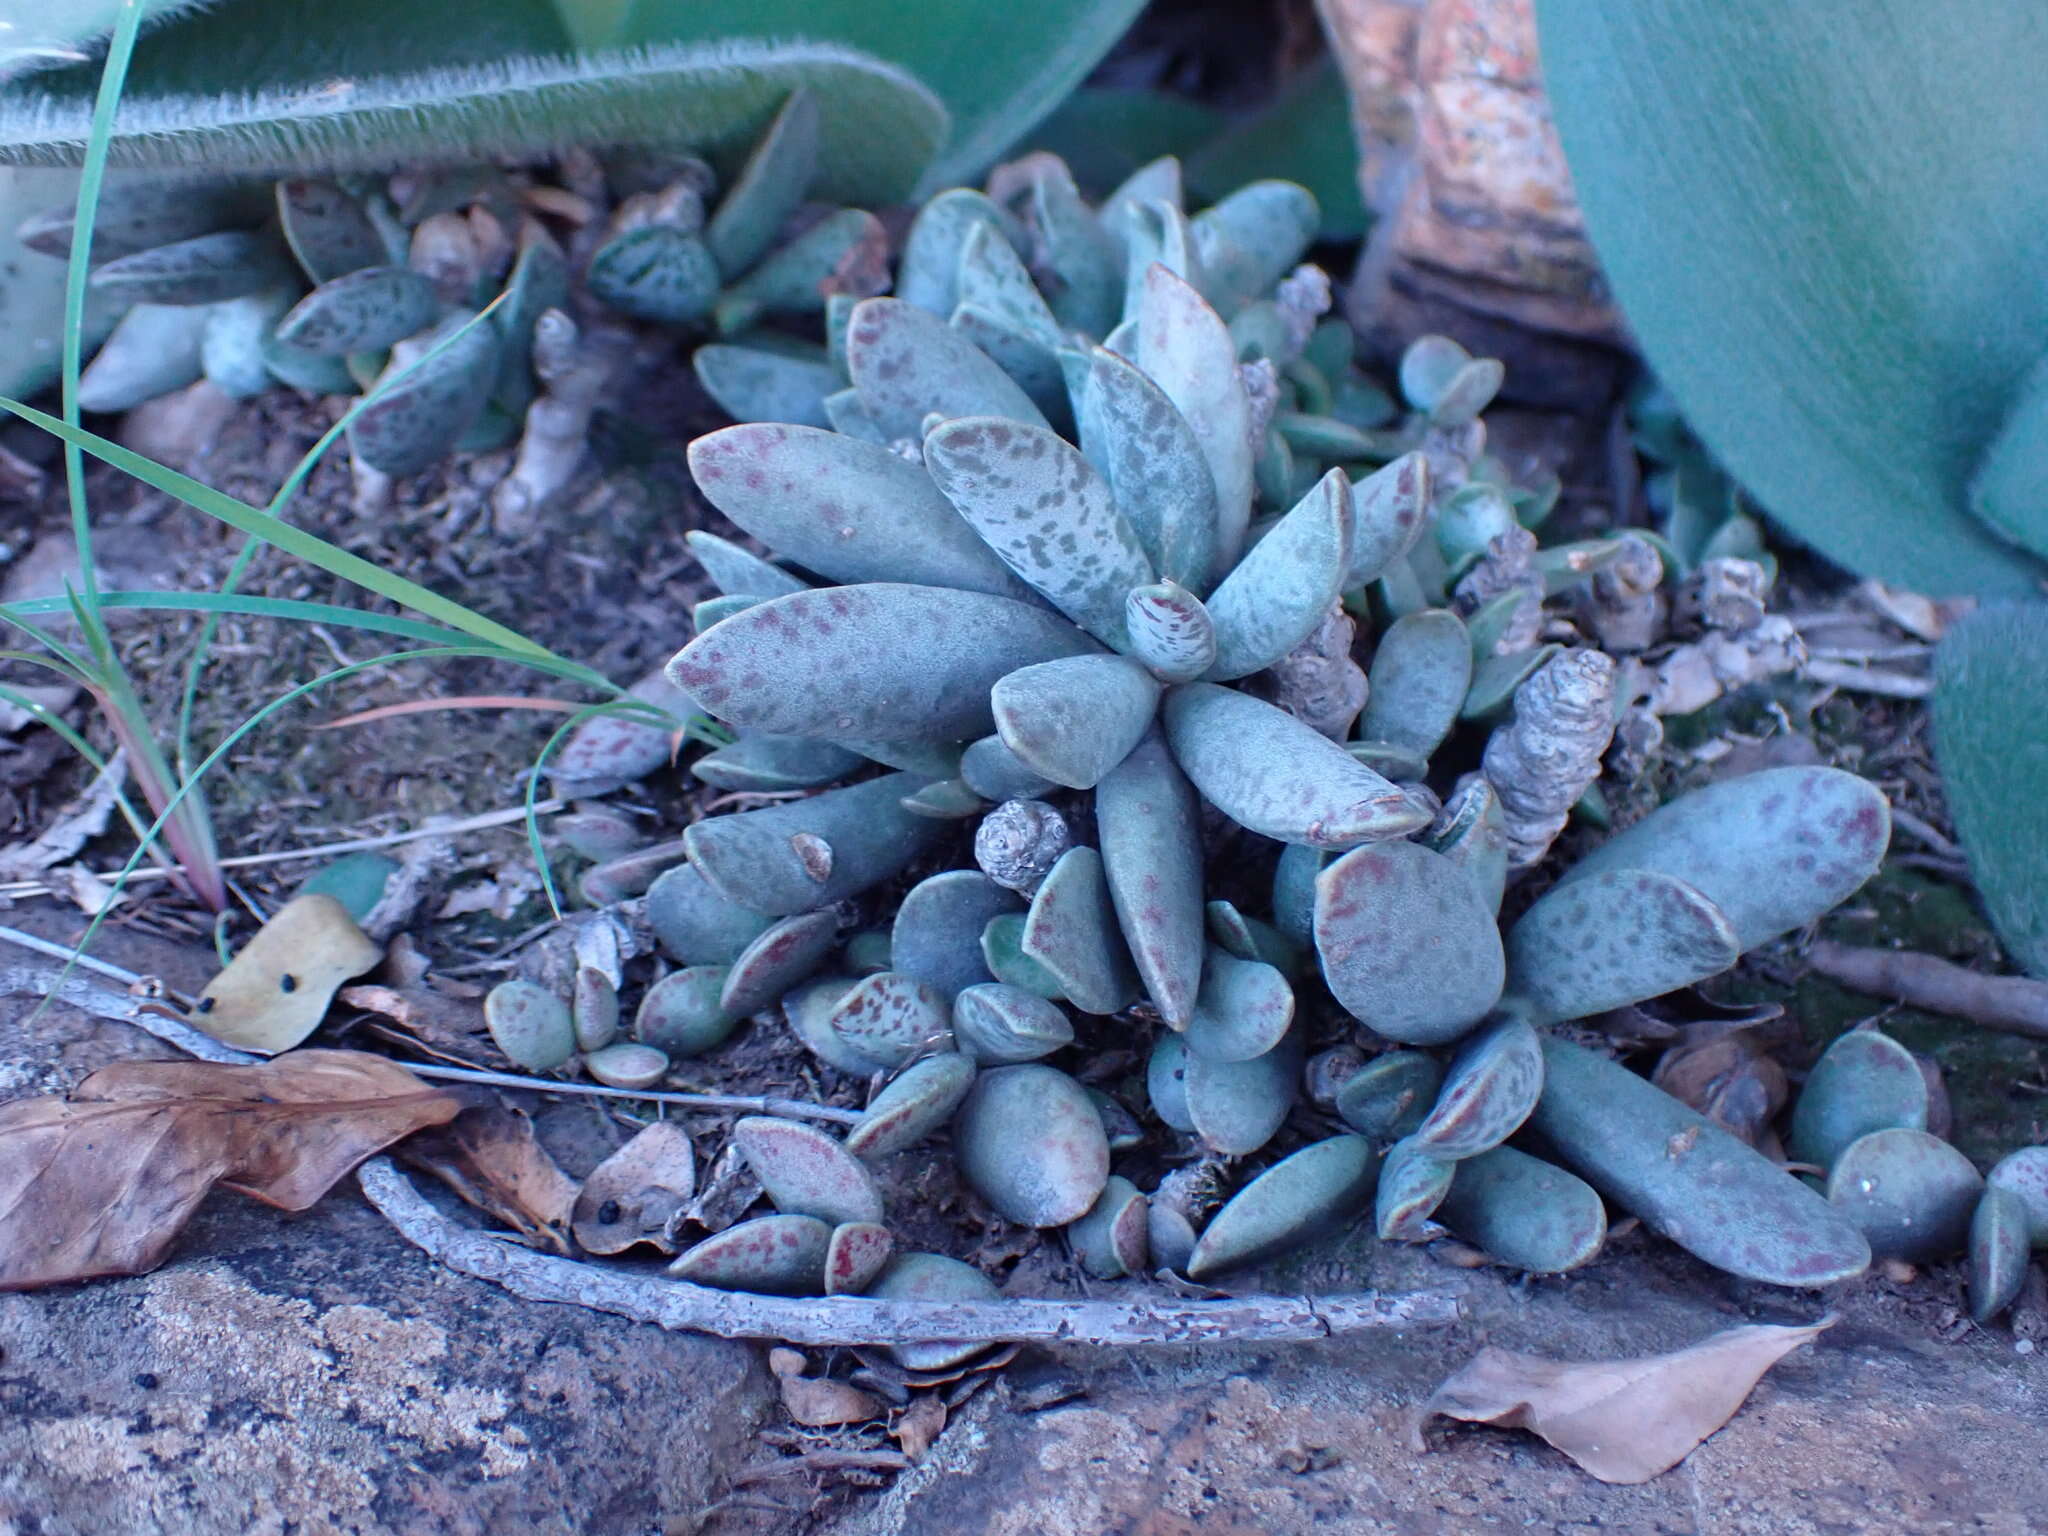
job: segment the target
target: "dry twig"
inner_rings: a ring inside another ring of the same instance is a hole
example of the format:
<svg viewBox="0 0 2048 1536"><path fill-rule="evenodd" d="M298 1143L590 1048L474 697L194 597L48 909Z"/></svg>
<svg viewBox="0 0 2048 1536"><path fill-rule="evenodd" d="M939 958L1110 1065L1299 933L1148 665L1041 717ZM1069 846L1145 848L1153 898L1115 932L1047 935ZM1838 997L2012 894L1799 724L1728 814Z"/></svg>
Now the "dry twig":
<svg viewBox="0 0 2048 1536"><path fill-rule="evenodd" d="M1987 1028L2048 1041L2048 983L2026 977L1985 975L1923 953L1854 947L1822 939L1811 946L1806 957L1814 970L1857 991L1893 999L1911 1006L1958 1017Z"/></svg>

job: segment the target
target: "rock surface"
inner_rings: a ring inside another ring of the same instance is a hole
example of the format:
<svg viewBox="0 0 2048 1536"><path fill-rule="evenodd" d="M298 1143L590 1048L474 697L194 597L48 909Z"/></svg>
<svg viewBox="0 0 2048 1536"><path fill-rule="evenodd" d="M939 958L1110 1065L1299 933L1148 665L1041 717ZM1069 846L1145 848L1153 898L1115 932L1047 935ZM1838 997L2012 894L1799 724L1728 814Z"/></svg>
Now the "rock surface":
<svg viewBox="0 0 2048 1536"><path fill-rule="evenodd" d="M1589 1273L1514 1286L1492 1273L1462 1275L1414 1256L1375 1266L1381 1284L1466 1286L1467 1323L1415 1336L1363 1335L1286 1349L1066 1351L1036 1371L1021 1359L1008 1381L968 1403L925 1460L885 1493L818 1529L842 1536L1306 1536L1311 1532L1454 1536L1485 1530L1678 1536L1820 1536L1824 1533L2035 1532L2048 1505L2048 1373L2003 1330L1944 1344L1878 1285L1843 1300L1844 1321L1773 1368L1735 1419L1676 1469L1635 1488L1602 1485L1527 1433L1435 1422L1425 1456L1408 1447L1413 1413L1439 1380L1488 1343L1566 1359L1656 1353L1748 1320L1808 1321L1824 1309L1807 1298L1729 1284L1639 1238ZM1035 1413L1051 1383L1075 1395Z"/></svg>

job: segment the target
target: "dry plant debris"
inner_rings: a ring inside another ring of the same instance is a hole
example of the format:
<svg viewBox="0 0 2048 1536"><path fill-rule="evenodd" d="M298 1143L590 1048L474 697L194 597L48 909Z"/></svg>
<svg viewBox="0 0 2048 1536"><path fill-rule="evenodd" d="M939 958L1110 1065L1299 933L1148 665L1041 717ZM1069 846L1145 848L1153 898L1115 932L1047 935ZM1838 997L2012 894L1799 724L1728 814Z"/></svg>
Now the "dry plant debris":
<svg viewBox="0 0 2048 1536"><path fill-rule="evenodd" d="M1662 1355L1625 1360L1566 1363L1489 1347L1441 1384L1420 1409L1414 1427L1414 1449L1427 1450L1422 1429L1434 1415L1532 1431L1603 1482L1642 1483L1673 1467L1732 1418L1765 1372L1791 1350L1813 1339L1835 1321L1831 1316L1806 1326L1750 1325L1722 1331L1688 1348Z"/></svg>

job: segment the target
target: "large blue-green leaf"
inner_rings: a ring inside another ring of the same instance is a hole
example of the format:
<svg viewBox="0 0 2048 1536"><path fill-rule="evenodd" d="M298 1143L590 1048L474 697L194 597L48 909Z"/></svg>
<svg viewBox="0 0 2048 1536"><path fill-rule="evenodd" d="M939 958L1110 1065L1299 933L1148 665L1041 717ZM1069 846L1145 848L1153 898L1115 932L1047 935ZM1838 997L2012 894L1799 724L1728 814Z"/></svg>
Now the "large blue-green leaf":
<svg viewBox="0 0 2048 1536"><path fill-rule="evenodd" d="M1725 915L1739 954L1820 917L1855 891L1875 872L1889 843L1889 803L1875 786L1842 770L1820 767L1789 767L1765 770L1712 784L1671 801L1570 867L1552 893L1555 897L1578 882L1616 870L1639 869L1673 875Z"/></svg>
<svg viewBox="0 0 2048 1536"><path fill-rule="evenodd" d="M943 588L887 583L804 591L757 604L718 623L691 642L666 667L668 678L711 712L736 726L782 734L901 741L951 742L977 739L994 729L989 692L996 680L1020 666L1095 651L1094 643L1054 614L1010 599Z"/></svg>
<svg viewBox="0 0 2048 1536"><path fill-rule="evenodd" d="M848 898L897 873L940 836L943 823L903 810L900 800L929 781L915 775L898 773L802 799L739 813L706 817L690 827L684 836L691 862L716 894L745 909L774 916L818 909Z"/></svg>
<svg viewBox="0 0 2048 1536"><path fill-rule="evenodd" d="M1061 101L1109 49L1140 9L1143 0L1050 0L1025 7L998 0L765 0L629 0L612 41L709 43L735 37L803 38L868 51L901 67L934 90L952 116L952 135L925 179L925 191L974 178ZM562 0L570 14L591 8L593 0ZM594 0L600 11L612 9L618 0ZM873 135L883 130L872 125L856 132Z"/></svg>
<svg viewBox="0 0 2048 1536"><path fill-rule="evenodd" d="M1155 730L1099 783L1095 796L1097 828L1105 874L1118 919L1141 979L1162 1017L1175 1029L1184 1027L1192 1015L1204 958L1203 857L1199 805L1192 787L1176 765L1161 736Z"/></svg>
<svg viewBox="0 0 2048 1536"><path fill-rule="evenodd" d="M1087 354L1067 353L1081 448L1109 483L1117 505L1163 576L1187 588L1206 590L1215 560L1217 529L1215 483L1196 433L1164 390L1131 361L1098 346Z"/></svg>
<svg viewBox="0 0 2048 1536"><path fill-rule="evenodd" d="M1141 664L1124 656L1078 656L1022 668L997 682L990 694L1000 739L1025 765L1052 783L1075 789L1093 789L1131 750L1152 724L1160 693L1159 684Z"/></svg>
<svg viewBox="0 0 2048 1536"><path fill-rule="evenodd" d="M1216 640L1216 658L1207 675L1220 680L1238 679L1273 666L1311 634L1329 614L1340 592L1350 559L1354 507L1350 484L1341 469L1332 469L1258 541L1206 600Z"/></svg>
<svg viewBox="0 0 2048 1536"><path fill-rule="evenodd" d="M816 195L851 202L880 202L904 196L945 135L945 110L901 68L822 36L818 28L726 22L681 42L572 57L568 35L548 0L482 0L421 6L393 0L228 0L150 32L137 46L111 148L109 164L265 170L293 167L323 173L631 142L688 148L732 165L752 146L795 88L808 86L818 100L820 124ZM98 67L90 63L17 81L0 106L0 160L51 164L82 161ZM804 42L761 42L762 36L809 37Z"/></svg>
<svg viewBox="0 0 2048 1536"><path fill-rule="evenodd" d="M1253 495L1250 399L1238 371L1236 347L1225 324L1191 284L1156 261L1145 268L1142 278L1136 360L1186 418L1209 466L1217 501L1217 569L1228 569L1239 557L1249 519Z"/></svg>
<svg viewBox="0 0 2048 1536"><path fill-rule="evenodd" d="M1151 584L1156 576L1134 529L1116 508L1108 485L1081 453L1044 426L977 415L945 423L925 438L925 462L939 488L1002 561L1082 628L1118 649L1127 648L1125 598L1131 588Z"/></svg>
<svg viewBox="0 0 2048 1536"><path fill-rule="evenodd" d="M2048 11L2029 0L1964 0L1934 7L1908 0L1537 0L1545 75L1589 228L1632 330L1701 437L1769 512L1830 556L1875 577L1938 593L2021 594L2038 587L2044 565L2017 553L1968 513L1967 488L2048 338L2048 207L2048 99L2038 85L2048 58ZM2033 527L2044 528L2048 496L2036 488Z"/></svg>
<svg viewBox="0 0 2048 1536"><path fill-rule="evenodd" d="M1419 829L1430 818L1396 787L1294 716L1251 695L1199 682L1173 689L1162 710L1167 738L1182 769L1209 802L1244 827L1277 840L1323 848L1345 848L1373 840L1404 836Z"/></svg>
<svg viewBox="0 0 2048 1536"><path fill-rule="evenodd" d="M725 429L693 440L688 451L689 464L703 494L732 521L799 565L837 582L856 583L884 579L1030 599L1031 591L1000 562L921 469L878 444L806 427L762 423Z"/></svg>
<svg viewBox="0 0 2048 1536"><path fill-rule="evenodd" d="M1934 699L1935 744L1945 788L1974 879L2000 937L2013 959L2036 976L2048 977L2048 792L2048 719L2040 702L2048 696L2048 601L1987 607L1951 628L1937 654L1938 687Z"/></svg>

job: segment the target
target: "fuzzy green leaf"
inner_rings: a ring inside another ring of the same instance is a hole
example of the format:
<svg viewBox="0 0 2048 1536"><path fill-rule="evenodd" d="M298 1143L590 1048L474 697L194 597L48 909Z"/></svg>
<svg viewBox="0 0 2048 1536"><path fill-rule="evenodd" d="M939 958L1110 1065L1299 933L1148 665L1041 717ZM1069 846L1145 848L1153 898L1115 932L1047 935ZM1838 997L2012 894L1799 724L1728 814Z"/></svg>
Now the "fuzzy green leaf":
<svg viewBox="0 0 2048 1536"><path fill-rule="evenodd" d="M857 583L886 579L1026 599L1033 594L986 546L922 469L881 446L809 428L764 424L733 427L695 439L687 450L691 470L703 494L737 525L807 569L838 582Z"/></svg>
<svg viewBox="0 0 2048 1536"><path fill-rule="evenodd" d="M663 41L709 42L737 36L803 37L859 49L890 61L934 90L952 116L952 132L942 155L925 178L924 193L976 177L1072 90L1124 31L1139 10L1143 0L1055 0L1022 8L995 0L958 0L938 7L921 0L632 0L615 39L628 44ZM874 134L884 130L873 124L841 131Z"/></svg>
<svg viewBox="0 0 2048 1536"><path fill-rule="evenodd" d="M2012 549L1968 513L1966 488L2048 337L2048 287L2024 277L2048 268L2048 226L2039 197L2048 184L2048 102L2037 86L2048 43L2048 14L2026 0L1996 0L1930 10L1905 0L1644 0L1539 0L1544 73L1588 225L1632 331L1707 446L1768 511L1827 555L1872 576L1940 594L2022 595L2037 588L2045 567Z"/></svg>
<svg viewBox="0 0 2048 1536"><path fill-rule="evenodd" d="M1937 652L1937 688L1933 702L1936 750L1945 789L1974 880L2002 943L2021 968L2048 979L2048 873L2043 870L2042 851L2048 844L2048 721L2038 703L2048 692L2048 602L1987 607L1953 625Z"/></svg>
<svg viewBox="0 0 2048 1536"><path fill-rule="evenodd" d="M1082 628L1119 650L1127 645L1124 612L1126 592L1154 580L1154 573L1133 529L1116 508L1107 484L1081 453L1047 428L981 415L945 422L925 438L925 461L933 479L963 517L1004 563Z"/></svg>
<svg viewBox="0 0 2048 1536"><path fill-rule="evenodd" d="M653 144L729 160L752 145L796 87L809 87L820 108L820 161L813 194L857 204L902 198L944 135L946 114L936 99L896 66L829 42L759 42L760 26L731 27L702 42L572 57L545 0L493 0L492 5L398 6L387 0L230 0L140 41L110 152L111 166L203 166L221 172L295 168L314 173L536 155L573 146ZM83 156L97 67L83 66L17 84L0 110L0 161L75 165Z"/></svg>
<svg viewBox="0 0 2048 1536"><path fill-rule="evenodd" d="M1166 733L1179 764L1207 800L1244 827L1280 841L1336 849L1378 839L1400 837L1418 829L1430 819L1394 786L1294 716L1247 694L1203 682L1172 689L1162 710Z"/></svg>
<svg viewBox="0 0 2048 1536"><path fill-rule="evenodd" d="M755 605L702 633L667 665L668 678L715 714L737 726L783 734L920 742L962 742L988 735L994 727L988 692L999 678L1021 666L1094 651L1092 642L1057 616L1007 598L891 582L804 591Z"/></svg>

